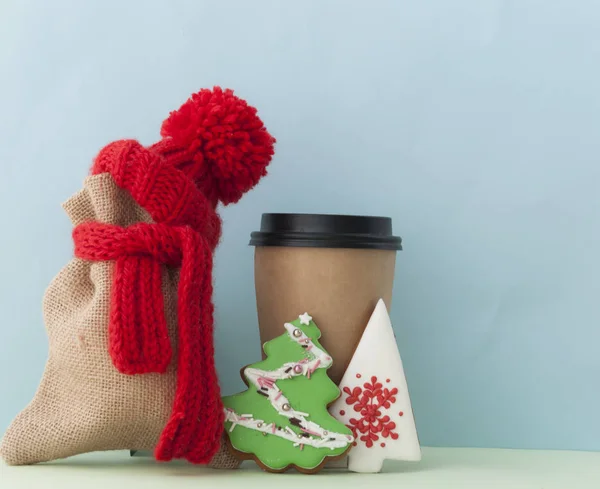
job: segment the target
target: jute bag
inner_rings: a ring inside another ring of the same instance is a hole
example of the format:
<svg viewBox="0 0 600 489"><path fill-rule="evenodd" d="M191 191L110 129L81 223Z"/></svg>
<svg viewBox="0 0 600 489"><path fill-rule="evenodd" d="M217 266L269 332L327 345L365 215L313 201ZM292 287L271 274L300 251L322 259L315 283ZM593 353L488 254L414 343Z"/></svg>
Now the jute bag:
<svg viewBox="0 0 600 489"><path fill-rule="evenodd" d="M234 202L258 182L272 156L274 139L268 134L252 108L229 92L217 88L198 92L163 123L163 140L147 150L135 141L118 141L101 150L83 189L63 205L74 226L75 258L52 280L43 300L44 318L49 339L49 357L40 386L32 402L16 417L1 442L0 455L11 465L38 463L90 451L124 449L154 450L157 460L180 458L221 468L236 468L238 463L220 442L223 435L223 411L214 364L212 286L212 254L220 236L220 219L214 210L218 202ZM223 131L238 138L216 139Z"/></svg>
<svg viewBox="0 0 600 489"><path fill-rule="evenodd" d="M17 416L4 437L0 451L7 464L20 465L53 460L91 451L125 449L153 450L171 412L176 382L176 369L173 361L164 374L125 375L119 372L113 365L107 348L109 303L113 275L111 262L94 262L74 258L56 277L48 287L43 302L43 311L49 342L49 357L40 386L32 402ZM74 226L90 220L126 226L139 222L151 222L149 215L123 190L118 188L108 173L87 177L83 189L65 203L64 207ZM164 305L170 340L176 346L177 316L177 270L165 268L162 273ZM225 468L234 468L239 464L222 446L210 465Z"/></svg>

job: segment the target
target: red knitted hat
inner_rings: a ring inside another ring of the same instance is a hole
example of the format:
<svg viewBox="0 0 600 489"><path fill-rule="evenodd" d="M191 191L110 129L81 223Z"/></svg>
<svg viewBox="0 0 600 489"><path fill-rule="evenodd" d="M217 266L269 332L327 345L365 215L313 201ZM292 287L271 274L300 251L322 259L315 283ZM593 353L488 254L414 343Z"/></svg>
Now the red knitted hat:
<svg viewBox="0 0 600 489"><path fill-rule="evenodd" d="M266 168L273 156L275 139L268 133L255 108L248 105L246 101L235 96L232 90L214 86L213 90L203 89L193 95L177 110L172 112L162 125L161 132L163 139L150 148L162 155L166 161L185 172L196 184L215 207L219 201L226 205L236 202L267 173Z"/></svg>

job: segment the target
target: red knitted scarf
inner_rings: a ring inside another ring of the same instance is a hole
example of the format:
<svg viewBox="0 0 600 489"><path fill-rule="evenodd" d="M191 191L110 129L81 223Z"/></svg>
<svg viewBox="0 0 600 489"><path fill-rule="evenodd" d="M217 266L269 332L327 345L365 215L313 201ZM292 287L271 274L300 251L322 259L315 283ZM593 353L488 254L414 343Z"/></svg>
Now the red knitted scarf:
<svg viewBox="0 0 600 489"><path fill-rule="evenodd" d="M114 261L114 276L111 293L109 328L109 351L115 367L124 374L165 373L172 355L164 309L162 287L162 266L181 267L178 288L178 338L177 385L171 416L161 435L155 454L157 459L185 458L194 463L208 463L218 450L223 427L223 412L214 361L212 285L212 255L220 234L220 220L212 206L186 175L134 141L118 141L105 147L98 156L92 170L93 174L109 172L118 186L128 191L138 204L147 211L155 223L139 223L128 227L87 221L73 230L76 257L93 261Z"/></svg>

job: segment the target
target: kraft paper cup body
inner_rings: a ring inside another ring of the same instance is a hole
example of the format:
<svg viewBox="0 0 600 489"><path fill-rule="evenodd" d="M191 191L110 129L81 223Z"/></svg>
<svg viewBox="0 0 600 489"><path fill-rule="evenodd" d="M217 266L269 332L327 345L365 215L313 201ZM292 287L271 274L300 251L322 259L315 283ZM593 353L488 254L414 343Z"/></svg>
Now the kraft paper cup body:
<svg viewBox="0 0 600 489"><path fill-rule="evenodd" d="M308 311L322 332L321 344L333 356L333 366L327 371L334 382L339 384L378 300L382 297L389 311L391 304L396 254L401 247L401 239L391 235L391 219L381 217L281 214L264 214L260 232L252 234L251 244L255 246L255 279L257 307L261 345L283 333L283 324Z"/></svg>

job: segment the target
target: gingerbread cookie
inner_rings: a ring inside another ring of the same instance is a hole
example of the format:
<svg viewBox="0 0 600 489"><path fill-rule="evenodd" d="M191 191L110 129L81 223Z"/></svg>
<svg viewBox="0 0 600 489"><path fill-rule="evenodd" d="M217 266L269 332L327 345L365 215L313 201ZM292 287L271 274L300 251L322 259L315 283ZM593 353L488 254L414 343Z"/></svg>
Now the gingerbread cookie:
<svg viewBox="0 0 600 489"><path fill-rule="evenodd" d="M332 358L317 341L322 334L306 312L293 322L285 324L286 333L266 343L264 347L267 359L242 369L242 378L249 387L247 391L223 398L229 447L242 459L253 459L265 470L271 472L283 472L293 467L302 472L310 473L318 471L329 460L343 457L351 447L353 440L352 431L328 413L328 406L339 397L340 391L327 374L327 370L332 364Z"/></svg>

